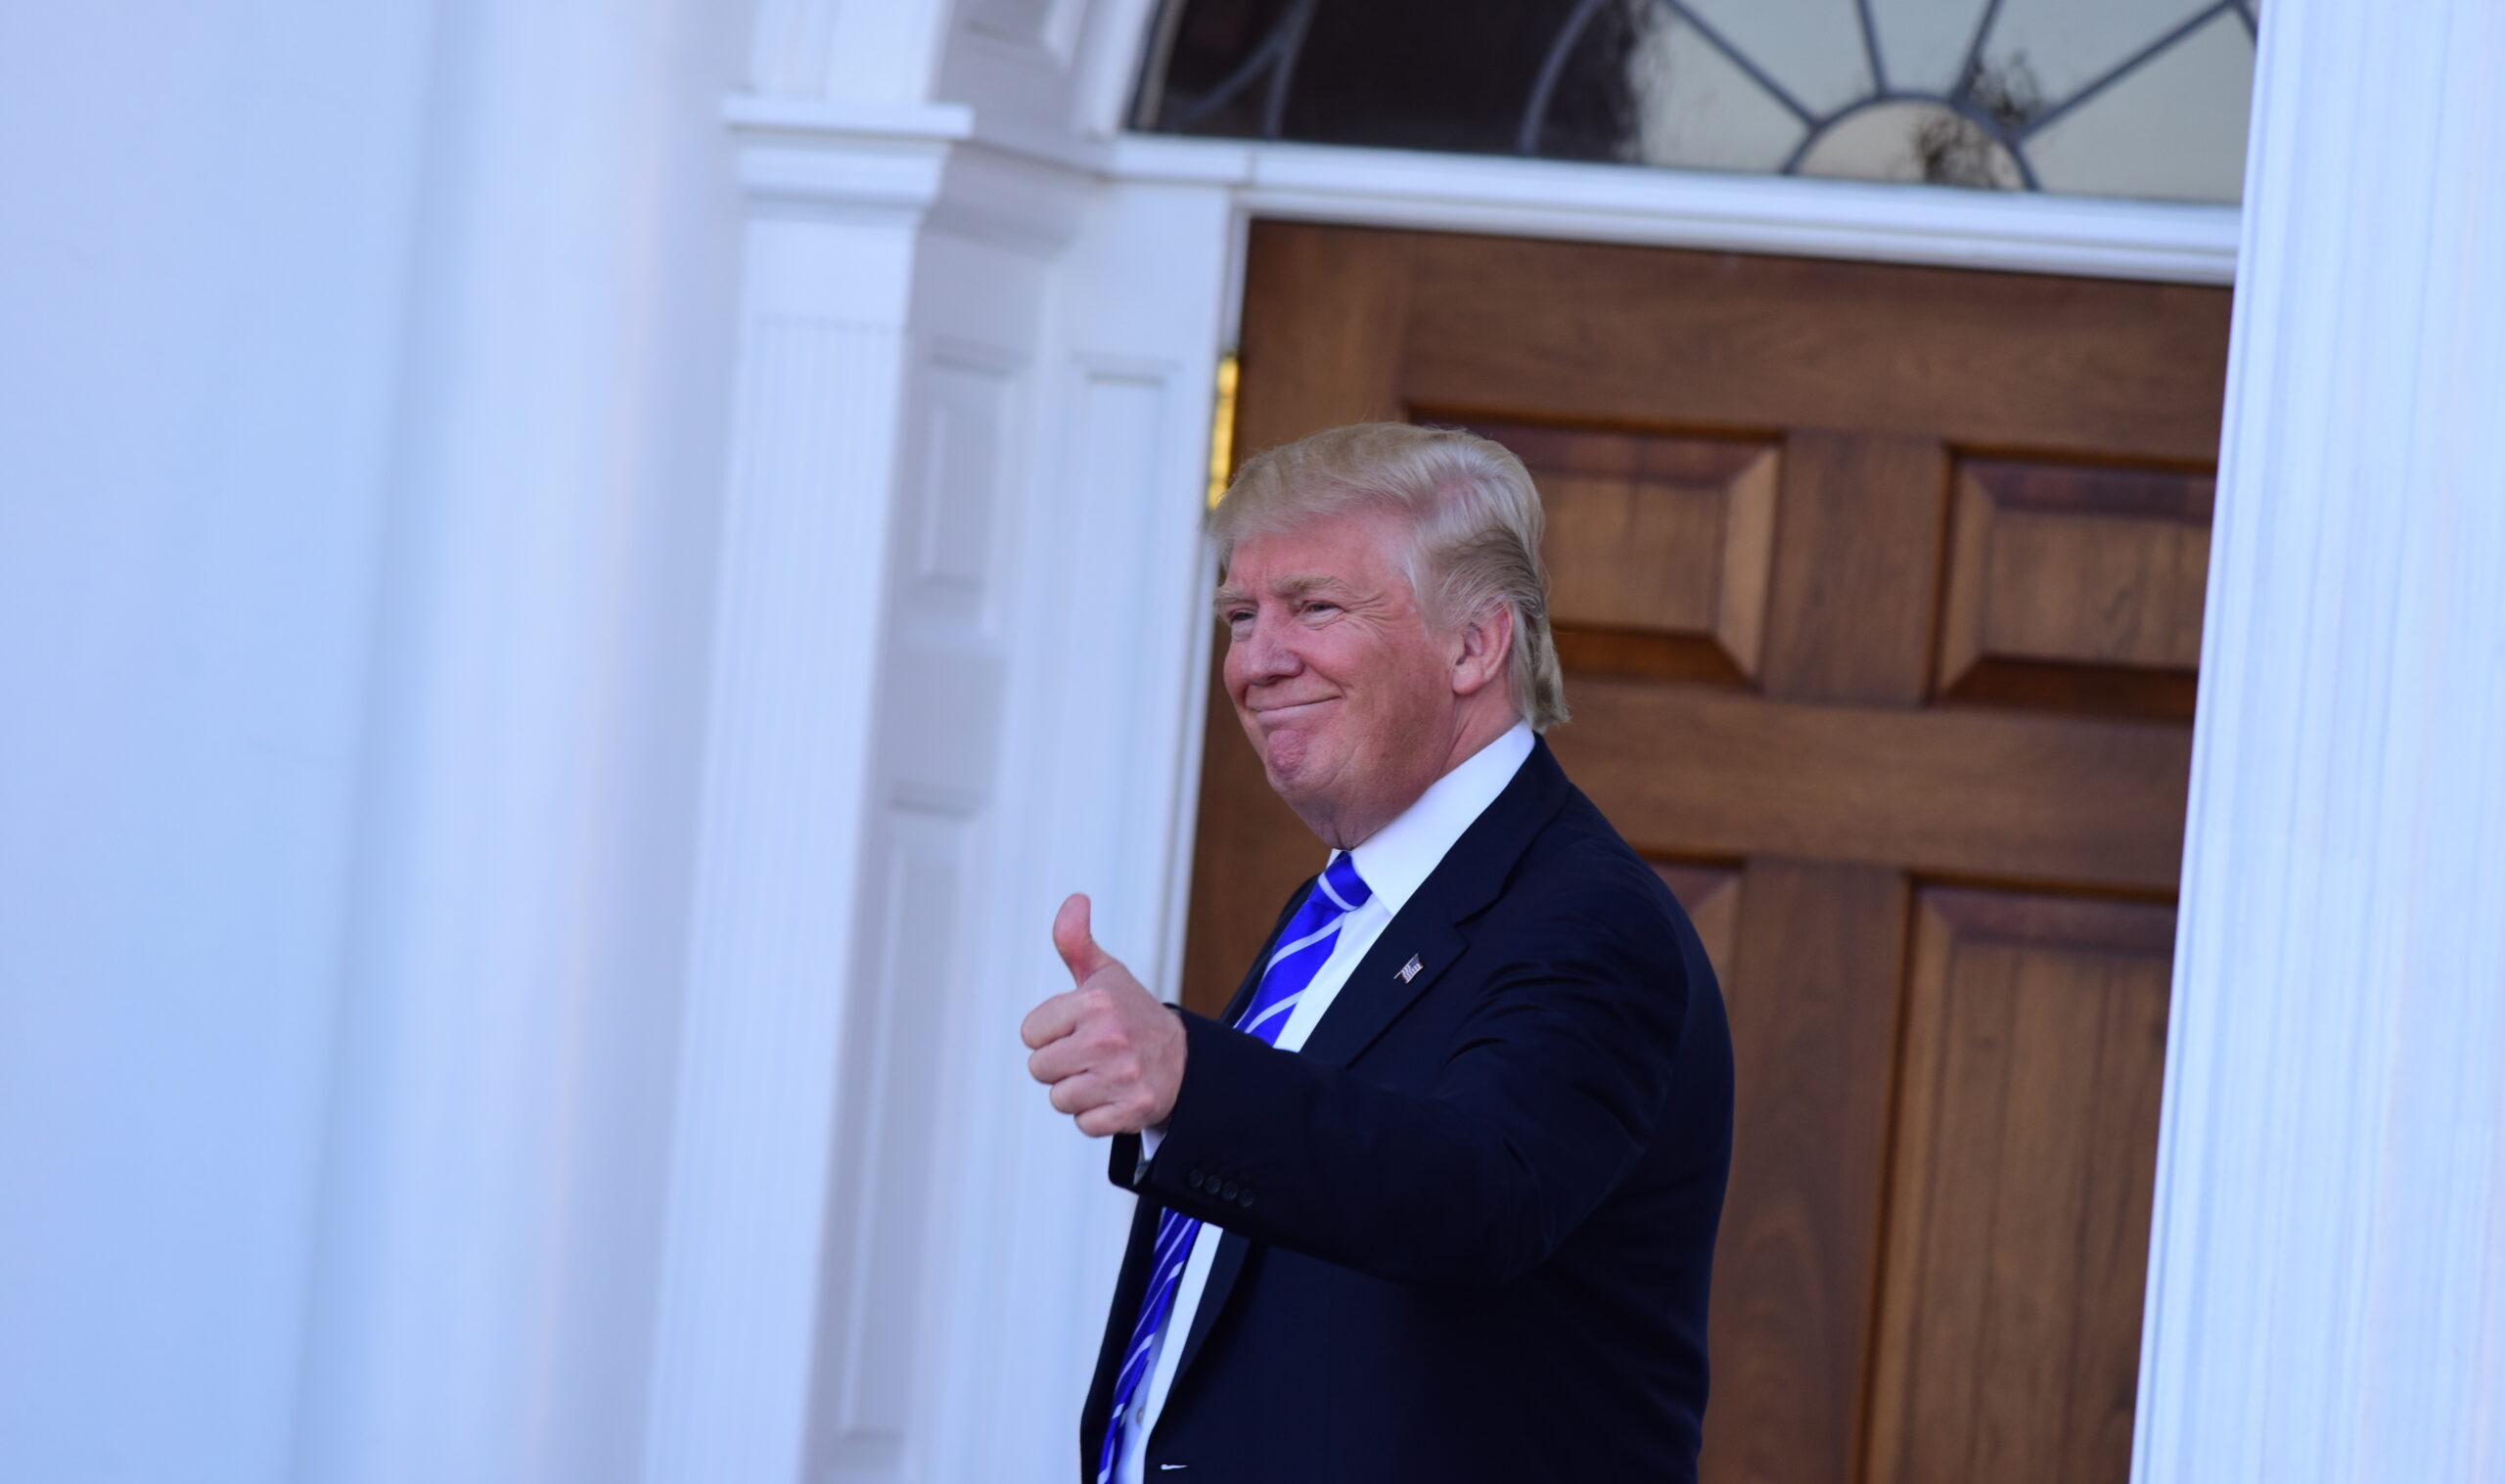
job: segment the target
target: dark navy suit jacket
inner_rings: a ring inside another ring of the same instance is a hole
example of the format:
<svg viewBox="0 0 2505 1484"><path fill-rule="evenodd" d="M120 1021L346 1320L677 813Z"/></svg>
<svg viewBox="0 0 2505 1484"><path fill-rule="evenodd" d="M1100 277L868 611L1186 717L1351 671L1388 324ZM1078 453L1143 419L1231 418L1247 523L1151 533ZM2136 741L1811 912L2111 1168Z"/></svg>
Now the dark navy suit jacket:
<svg viewBox="0 0 2505 1484"><path fill-rule="evenodd" d="M1080 1431L1081 1479L1092 1480L1117 1365L1141 1301L1160 1206L1201 1218L1225 1232L1145 1458L1145 1478L1190 1484L1367 1481L1694 1480L1708 1385L1706 1341L1709 1265L1729 1163L1731 1051L1718 986L1689 921L1658 877L1566 778L1543 742L1379 936L1298 1054L1229 1028L1256 982L1250 975L1220 1021L1187 1013L1186 1074L1157 1156L1143 1167L1135 1135L1116 1139L1110 1173L1141 1195Z"/></svg>

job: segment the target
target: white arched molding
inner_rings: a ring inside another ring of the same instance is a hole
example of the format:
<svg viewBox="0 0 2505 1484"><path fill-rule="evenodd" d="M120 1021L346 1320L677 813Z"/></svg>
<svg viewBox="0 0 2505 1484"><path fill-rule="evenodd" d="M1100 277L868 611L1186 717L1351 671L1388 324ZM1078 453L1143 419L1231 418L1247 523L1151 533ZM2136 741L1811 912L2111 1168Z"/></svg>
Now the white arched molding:
<svg viewBox="0 0 2505 1484"><path fill-rule="evenodd" d="M2432 0L2383 7L2274 0L2263 20L2197 738L2134 1470L2144 1484L2505 1479L2505 484L2493 446L2505 372L2505 16L2491 0Z"/></svg>

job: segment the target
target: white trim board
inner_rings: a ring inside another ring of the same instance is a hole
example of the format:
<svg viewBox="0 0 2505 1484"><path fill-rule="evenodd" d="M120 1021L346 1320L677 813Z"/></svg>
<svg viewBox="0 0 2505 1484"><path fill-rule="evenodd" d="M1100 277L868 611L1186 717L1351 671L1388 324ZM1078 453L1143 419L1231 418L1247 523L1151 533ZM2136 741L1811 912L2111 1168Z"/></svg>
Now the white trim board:
<svg viewBox="0 0 2505 1484"><path fill-rule="evenodd" d="M2214 284L2234 281L2241 212L2233 206L2117 201L1383 150L1194 140L1129 134L1113 144L1105 173L1120 180L1230 185L1246 214L1260 217L1927 264L1970 268Z"/></svg>

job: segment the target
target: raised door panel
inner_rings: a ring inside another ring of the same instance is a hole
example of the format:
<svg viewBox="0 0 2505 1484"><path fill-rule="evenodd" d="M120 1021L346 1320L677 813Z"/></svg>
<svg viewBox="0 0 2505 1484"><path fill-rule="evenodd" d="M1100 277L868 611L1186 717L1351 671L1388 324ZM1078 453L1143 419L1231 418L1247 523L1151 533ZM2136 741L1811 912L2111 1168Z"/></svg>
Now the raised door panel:
<svg viewBox="0 0 2505 1484"><path fill-rule="evenodd" d="M1732 867L1656 860L1653 867L1686 911L1718 979L1727 985L1734 974L1738 935L1741 873Z"/></svg>
<svg viewBox="0 0 2505 1484"><path fill-rule="evenodd" d="M2188 717L2196 685L2209 556L2213 481L2208 474L1979 459L1960 466L1936 671L1938 693L1951 698Z"/></svg>
<svg viewBox="0 0 2505 1484"><path fill-rule="evenodd" d="M1914 930L1881 1324L1872 1389L1870 1484L2019 1479L2054 1484L2118 1484L2127 1476L2170 968L2173 912L2165 906L1944 888L1920 893Z"/></svg>
<svg viewBox="0 0 2505 1484"><path fill-rule="evenodd" d="M1539 485L1547 522L1542 554L1551 579L1550 614L1564 662L1576 667L1677 678L1751 677L1758 667L1772 556L1779 451L1764 440L1628 434L1605 430L1480 423L1473 427L1521 455Z"/></svg>

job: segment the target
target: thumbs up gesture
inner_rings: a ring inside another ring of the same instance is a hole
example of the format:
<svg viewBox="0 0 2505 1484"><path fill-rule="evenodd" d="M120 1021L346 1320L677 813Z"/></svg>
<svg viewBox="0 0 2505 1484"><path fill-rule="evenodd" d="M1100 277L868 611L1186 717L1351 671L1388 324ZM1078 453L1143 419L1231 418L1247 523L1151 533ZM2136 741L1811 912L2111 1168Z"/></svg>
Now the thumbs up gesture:
<svg viewBox="0 0 2505 1484"><path fill-rule="evenodd" d="M1054 945L1073 977L1074 989L1044 1001L1025 1017L1020 1034L1030 1051L1029 1074L1051 1088L1050 1102L1057 1110L1073 1115L1079 1131L1092 1137L1134 1132L1163 1122L1174 1105L1183 1072L1187 1041L1181 1021L1144 988L1126 967L1095 942L1090 925L1091 903L1085 894L1073 894L1061 906L1053 925Z"/></svg>

